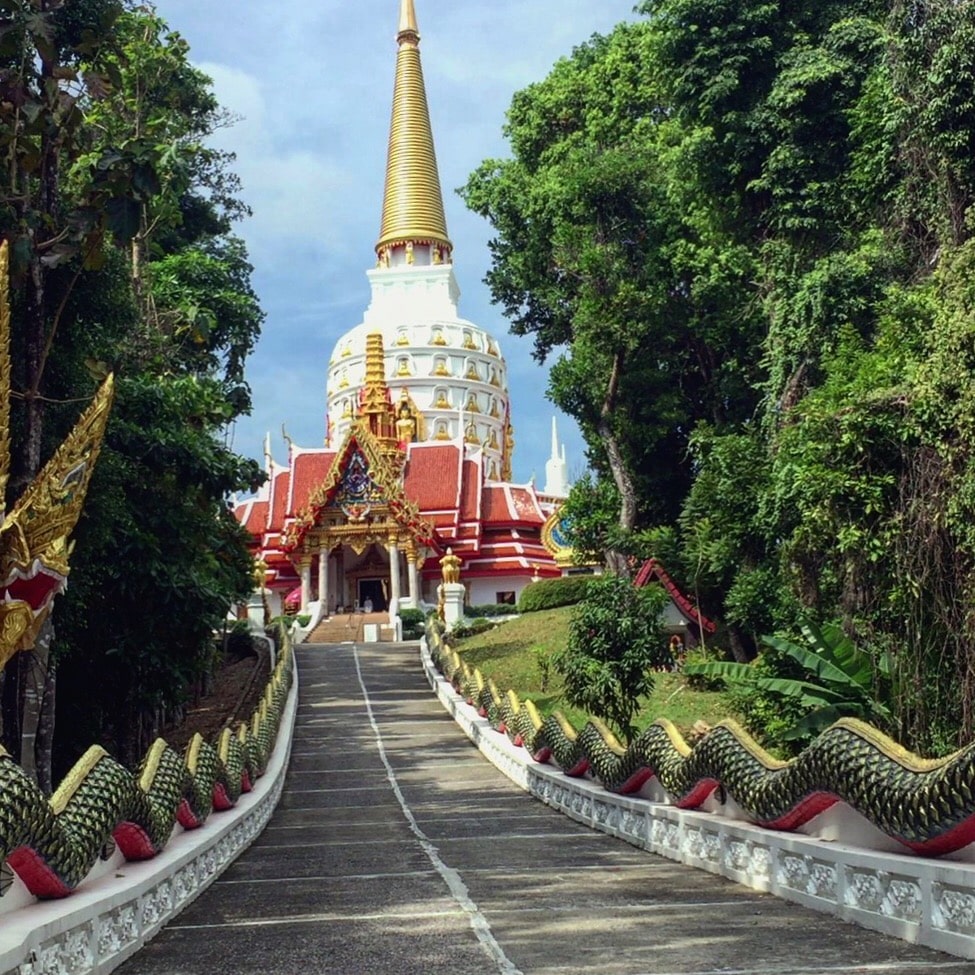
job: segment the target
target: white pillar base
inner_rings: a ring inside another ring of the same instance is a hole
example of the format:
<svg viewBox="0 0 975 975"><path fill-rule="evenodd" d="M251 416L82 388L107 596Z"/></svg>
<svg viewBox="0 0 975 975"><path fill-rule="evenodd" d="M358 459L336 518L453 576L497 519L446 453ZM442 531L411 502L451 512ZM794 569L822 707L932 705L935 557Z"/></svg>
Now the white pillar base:
<svg viewBox="0 0 975 975"><path fill-rule="evenodd" d="M443 583L442 587L444 602L444 623L447 631L452 630L464 617L464 602L466 590L464 585L460 583Z"/></svg>

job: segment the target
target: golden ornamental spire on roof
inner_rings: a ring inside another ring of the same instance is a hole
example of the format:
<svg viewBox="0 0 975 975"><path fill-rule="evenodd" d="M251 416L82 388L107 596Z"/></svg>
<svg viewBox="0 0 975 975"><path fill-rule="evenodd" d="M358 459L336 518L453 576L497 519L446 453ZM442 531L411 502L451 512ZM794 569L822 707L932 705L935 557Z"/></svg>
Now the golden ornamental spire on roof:
<svg viewBox="0 0 975 975"><path fill-rule="evenodd" d="M419 34L413 0L401 0L397 60L381 229L376 249L380 264L388 266L395 250L403 248L399 263L435 264L449 261L452 248L447 232L443 202L419 50Z"/></svg>
<svg viewBox="0 0 975 975"><path fill-rule="evenodd" d="M367 424L371 432L385 446L396 443L395 414L390 395L385 379L385 369L383 339L381 332L374 332L367 335L366 344L365 381L360 393L359 415Z"/></svg>

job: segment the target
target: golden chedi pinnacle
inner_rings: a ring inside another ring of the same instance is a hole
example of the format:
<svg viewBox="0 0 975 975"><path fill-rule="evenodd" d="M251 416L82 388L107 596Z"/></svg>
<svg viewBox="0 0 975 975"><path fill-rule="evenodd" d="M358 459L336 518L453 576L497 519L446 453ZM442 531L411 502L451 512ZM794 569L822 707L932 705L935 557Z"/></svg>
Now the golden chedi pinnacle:
<svg viewBox="0 0 975 975"><path fill-rule="evenodd" d="M419 34L413 0L401 0L397 60L381 229L376 249L381 265L389 265L392 253L398 248L403 248L403 260L396 263L434 263L449 262L452 245L447 235L445 215L419 50Z"/></svg>

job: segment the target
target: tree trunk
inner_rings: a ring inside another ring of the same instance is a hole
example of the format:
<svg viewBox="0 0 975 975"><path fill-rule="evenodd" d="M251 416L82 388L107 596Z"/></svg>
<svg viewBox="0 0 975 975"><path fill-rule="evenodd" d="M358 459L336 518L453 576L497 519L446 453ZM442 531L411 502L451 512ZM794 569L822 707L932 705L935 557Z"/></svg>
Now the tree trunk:
<svg viewBox="0 0 975 975"><path fill-rule="evenodd" d="M45 796L50 796L54 791L53 774L53 748L55 725L56 687L56 665L50 654L50 648L54 638L54 626L50 615L45 622L39 635L36 650L43 648L46 659L44 674L43 690L38 718L34 752L38 784Z"/></svg>
<svg viewBox="0 0 975 975"><path fill-rule="evenodd" d="M747 644L737 627L731 626L728 629L729 646L735 661L739 663L749 663L755 656L754 652L749 652L748 644L754 647L754 642L748 638Z"/></svg>
<svg viewBox="0 0 975 975"><path fill-rule="evenodd" d="M611 422L616 405L622 362L622 353L618 351L614 356L610 378L601 408L596 430L604 444L611 473L620 495L621 502L618 526L621 540L632 532L636 523L637 505L636 491ZM616 546L610 546L606 552L607 568L614 573L628 578L631 574L631 567L625 553Z"/></svg>
<svg viewBox="0 0 975 975"><path fill-rule="evenodd" d="M41 260L43 241L38 239L36 229L31 233L32 251L29 264L24 307L25 427L20 449L12 459L11 496L17 498L41 469L44 415L41 387L48 347L48 317L45 268ZM8 663L3 702L3 735L11 754L19 755L25 771L35 778L35 730L39 724L41 703L46 694L43 676L48 670L49 640L39 659L33 661L30 654L21 652ZM55 126L45 126L40 139L40 169L36 183L37 197L36 208L45 219L40 226L48 233L58 225L60 202L59 156L61 135ZM57 63L39 51L41 87L53 103L50 107L52 117L56 116L56 103L60 96L57 78ZM51 779L51 768L42 769L42 776ZM46 12L53 6L45 1L41 9Z"/></svg>

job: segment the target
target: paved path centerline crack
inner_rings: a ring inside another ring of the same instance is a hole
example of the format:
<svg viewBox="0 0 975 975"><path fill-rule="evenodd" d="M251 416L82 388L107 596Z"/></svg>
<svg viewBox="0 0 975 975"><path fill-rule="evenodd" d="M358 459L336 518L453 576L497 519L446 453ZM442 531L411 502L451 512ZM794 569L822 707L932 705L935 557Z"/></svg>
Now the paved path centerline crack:
<svg viewBox="0 0 975 975"><path fill-rule="evenodd" d="M380 757L387 770L389 784L401 807L411 829L436 870L440 874L455 900L468 916L471 927L481 945L498 966L498 971L504 975L523 975L507 956L491 930L489 922L471 898L468 890L459 873L443 861L436 846L431 842L418 824L406 799L399 786L395 772L387 756L381 731L375 717L368 689L364 681L357 645L352 645L353 660L369 722L375 735Z"/></svg>

